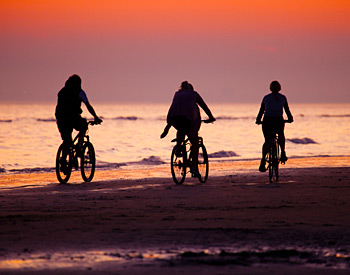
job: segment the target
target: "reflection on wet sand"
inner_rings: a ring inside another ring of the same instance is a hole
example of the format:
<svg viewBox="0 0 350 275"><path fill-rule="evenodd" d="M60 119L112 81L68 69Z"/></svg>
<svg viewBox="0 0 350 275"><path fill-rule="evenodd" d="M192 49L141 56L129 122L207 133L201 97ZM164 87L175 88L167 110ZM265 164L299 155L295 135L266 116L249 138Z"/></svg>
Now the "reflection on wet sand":
<svg viewBox="0 0 350 275"><path fill-rule="evenodd" d="M336 269L338 274L345 274L349 271L350 239L350 200L350 158L332 158L325 157L312 159L292 158L281 169L281 182L269 183L267 174L257 172L258 161L212 162L209 180L204 184L189 178L184 185L174 185L170 173L170 167L166 165L132 170L124 169L109 171L98 170L95 181L83 184L79 173L75 171L76 180L68 184L57 184L54 173L1 175L1 180L6 179L0 188L0 270L15 273L26 271L49 273L71 272L78 271L82 274L87 270L96 273L104 272L129 271L124 274L145 274L145 269L150 274L218 274L230 274L232 267L244 272L236 274L270 274L283 270L283 274L310 274L310 267L315 275ZM153 175L149 179L144 175Z"/></svg>
<svg viewBox="0 0 350 275"><path fill-rule="evenodd" d="M29 257L24 255L22 256L0 260L0 270L5 271L25 270L28 271L56 271L73 270L95 270L93 271L103 270L103 266L109 266L109 269L116 269L127 266L147 265L166 266L183 266L194 265L225 266L229 265L234 266L253 266L277 264L299 265L312 267L345 270L349 268L348 263L350 256L350 251L338 251L335 249L319 249L304 247L290 247L286 248L270 247L266 246L262 248L250 247L246 247L234 248L230 247L202 249L194 248L188 248L184 250L138 250L140 251L110 250L72 251L57 252L53 253L31 254Z"/></svg>

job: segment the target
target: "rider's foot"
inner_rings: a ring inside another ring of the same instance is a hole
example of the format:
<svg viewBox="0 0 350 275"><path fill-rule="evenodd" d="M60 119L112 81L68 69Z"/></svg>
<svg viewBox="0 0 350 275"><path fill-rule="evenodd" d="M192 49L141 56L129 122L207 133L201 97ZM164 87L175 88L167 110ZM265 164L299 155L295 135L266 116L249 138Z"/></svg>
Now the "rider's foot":
<svg viewBox="0 0 350 275"><path fill-rule="evenodd" d="M82 151L82 145L78 144L76 146L76 156L80 158L81 158L83 154Z"/></svg>
<svg viewBox="0 0 350 275"><path fill-rule="evenodd" d="M192 168L191 167L190 172L192 175L192 177L197 178L201 177L200 176L200 174L198 170L199 169L193 168Z"/></svg>
<svg viewBox="0 0 350 275"><path fill-rule="evenodd" d="M280 157L281 164L285 164L285 163L288 159L284 150L282 153L281 151L281 159Z"/></svg>
<svg viewBox="0 0 350 275"><path fill-rule="evenodd" d="M259 167L259 171L262 172L266 172L267 168L266 170L266 160L264 158L260 160L262 161L261 162Z"/></svg>
<svg viewBox="0 0 350 275"><path fill-rule="evenodd" d="M182 148L179 146L178 146L175 151L175 155L178 157L182 157Z"/></svg>
<svg viewBox="0 0 350 275"><path fill-rule="evenodd" d="M60 168L61 172L65 175L68 175L69 173L69 169L68 165L66 161L62 161L61 163L61 167Z"/></svg>

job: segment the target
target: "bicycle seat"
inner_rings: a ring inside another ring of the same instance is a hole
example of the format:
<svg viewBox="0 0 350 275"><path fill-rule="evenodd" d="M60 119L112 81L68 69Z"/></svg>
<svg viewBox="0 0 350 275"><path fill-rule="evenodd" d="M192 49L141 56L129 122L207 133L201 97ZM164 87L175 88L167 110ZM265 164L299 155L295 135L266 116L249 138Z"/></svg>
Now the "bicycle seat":
<svg viewBox="0 0 350 275"><path fill-rule="evenodd" d="M276 138L274 137L278 136L278 133L276 132L269 132L268 131L267 136L271 138Z"/></svg>
<svg viewBox="0 0 350 275"><path fill-rule="evenodd" d="M183 144L181 143L186 143L190 140L187 138L180 143ZM176 138L171 141L172 142L177 142L177 138Z"/></svg>

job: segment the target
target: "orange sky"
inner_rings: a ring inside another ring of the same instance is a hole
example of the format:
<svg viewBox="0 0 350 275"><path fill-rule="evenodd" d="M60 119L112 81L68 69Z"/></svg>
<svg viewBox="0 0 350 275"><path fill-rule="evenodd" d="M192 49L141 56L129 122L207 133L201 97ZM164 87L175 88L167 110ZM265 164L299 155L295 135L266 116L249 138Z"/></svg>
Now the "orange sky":
<svg viewBox="0 0 350 275"><path fill-rule="evenodd" d="M73 1L59 0L6 0L1 2L1 21L5 22L1 28L2 32L18 33L37 36L45 36L89 33L100 34L122 33L131 35L140 34L159 34L188 32L193 35L202 34L214 34L230 32L238 32L267 31L271 29L277 30L305 32L311 31L322 32L338 32L349 33L350 17L350 2L346 0L243 0L134 0L104 0L100 1L78 0Z"/></svg>
<svg viewBox="0 0 350 275"><path fill-rule="evenodd" d="M350 101L350 50L350 0L98 0L2 0L0 11L0 38L0 99L16 99L17 93L27 100L55 100L55 95L47 94L47 90L57 90L71 73L81 74L86 89L91 90L90 95L96 98L131 101L135 100L168 101L170 97L162 91L151 89L156 81L164 89L173 91L183 79L190 80L209 100L258 101L270 80L277 79L293 92L290 96L293 101ZM144 89L148 90L144 95L139 92Z"/></svg>

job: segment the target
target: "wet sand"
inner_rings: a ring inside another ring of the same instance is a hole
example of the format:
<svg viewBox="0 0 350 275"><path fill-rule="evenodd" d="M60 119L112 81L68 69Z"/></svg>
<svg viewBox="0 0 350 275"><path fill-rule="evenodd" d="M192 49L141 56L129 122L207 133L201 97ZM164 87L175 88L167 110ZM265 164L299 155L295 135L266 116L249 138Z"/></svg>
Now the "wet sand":
<svg viewBox="0 0 350 275"><path fill-rule="evenodd" d="M176 186L170 177L168 166L108 171L97 171L94 182L83 184L77 171L71 183L65 185L57 184L54 173L17 175L0 175L0 274L32 273L51 274L71 273L78 274L252 274L349 274L350 267L350 158L291 159L281 169L281 180L277 183L269 183L267 174L256 172L258 161L219 163L211 163L211 175L207 183L201 185L196 179L186 179L184 185Z"/></svg>

